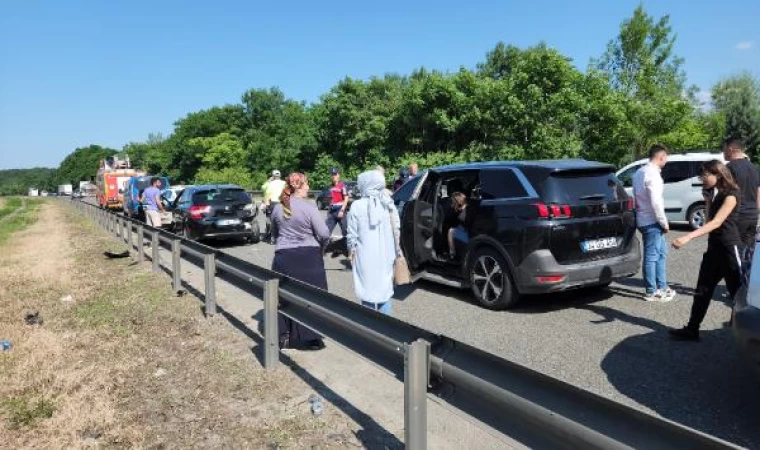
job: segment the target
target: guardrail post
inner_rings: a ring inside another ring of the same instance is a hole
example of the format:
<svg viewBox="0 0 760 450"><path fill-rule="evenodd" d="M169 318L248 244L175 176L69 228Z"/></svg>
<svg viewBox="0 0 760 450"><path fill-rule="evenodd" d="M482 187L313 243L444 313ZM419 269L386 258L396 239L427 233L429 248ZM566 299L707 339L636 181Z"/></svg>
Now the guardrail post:
<svg viewBox="0 0 760 450"><path fill-rule="evenodd" d="M144 234L143 227L140 223L136 225L137 239L137 244L138 248L137 250L138 254L137 261L139 262L143 262L145 257L144 246Z"/></svg>
<svg viewBox="0 0 760 450"><path fill-rule="evenodd" d="M264 288L264 367L268 370L275 369L279 363L279 342L278 317L279 287L279 279L266 280Z"/></svg>
<svg viewBox="0 0 760 450"><path fill-rule="evenodd" d="M217 312L215 278L216 274L215 253L208 253L204 255L204 274L205 296L205 313L207 317L215 315Z"/></svg>
<svg viewBox="0 0 760 450"><path fill-rule="evenodd" d="M429 378L430 345L426 340L419 339L410 344L405 344L404 393L405 448L409 450L427 450L427 390Z"/></svg>
<svg viewBox="0 0 760 450"><path fill-rule="evenodd" d="M160 272L159 252L160 242L159 237L159 233L157 230L153 230L151 239L152 239L151 245L152 247L152 268L154 272Z"/></svg>
<svg viewBox="0 0 760 450"><path fill-rule="evenodd" d="M182 289L181 280L181 239L172 239L172 283L173 289L175 293L179 293Z"/></svg>
<svg viewBox="0 0 760 450"><path fill-rule="evenodd" d="M125 219L125 220L127 224L127 238L128 250L131 254L133 250L133 237L132 222L127 219Z"/></svg>

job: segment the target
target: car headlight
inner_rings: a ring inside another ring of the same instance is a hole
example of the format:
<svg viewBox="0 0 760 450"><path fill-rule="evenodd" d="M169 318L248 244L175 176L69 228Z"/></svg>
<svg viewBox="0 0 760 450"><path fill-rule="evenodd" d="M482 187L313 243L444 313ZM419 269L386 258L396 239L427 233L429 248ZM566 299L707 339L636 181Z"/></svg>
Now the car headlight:
<svg viewBox="0 0 760 450"><path fill-rule="evenodd" d="M243 209L246 211L253 211L254 209L254 205L252 204L246 204Z"/></svg>

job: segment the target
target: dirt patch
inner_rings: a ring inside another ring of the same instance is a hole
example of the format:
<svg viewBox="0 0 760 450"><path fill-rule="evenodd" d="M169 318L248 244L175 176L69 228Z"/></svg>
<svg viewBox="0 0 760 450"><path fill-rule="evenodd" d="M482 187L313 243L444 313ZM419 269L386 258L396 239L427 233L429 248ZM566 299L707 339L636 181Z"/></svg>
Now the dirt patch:
<svg viewBox="0 0 760 450"><path fill-rule="evenodd" d="M191 297L174 298L165 277L150 273L145 266L136 265L128 259L106 260L102 255L103 249L122 250L118 244L75 216L73 212L54 202L47 202L40 212L39 220L1 248L6 256L0 264L0 340L9 339L14 347L0 356L0 448L41 447L45 448L134 447L169 448L354 448L360 445L355 436L357 425L333 407L320 416L311 415L307 399L312 390L287 369L265 372L257 361L248 340L222 318L206 319L201 314L200 304ZM27 325L23 316L36 310L42 319L42 324Z"/></svg>

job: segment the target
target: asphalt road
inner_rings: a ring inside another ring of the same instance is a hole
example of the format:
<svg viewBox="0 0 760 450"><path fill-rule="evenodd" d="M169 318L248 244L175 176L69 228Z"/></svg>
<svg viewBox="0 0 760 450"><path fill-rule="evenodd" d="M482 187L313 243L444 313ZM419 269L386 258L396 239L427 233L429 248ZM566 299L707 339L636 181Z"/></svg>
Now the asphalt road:
<svg viewBox="0 0 760 450"><path fill-rule="evenodd" d="M396 289L394 316L432 331L453 337L520 364L625 404L645 410L746 447L760 449L760 382L742 365L729 327L724 325L731 315L723 286L719 286L704 323L699 343L674 342L668 339L667 328L684 326L688 318L700 262L707 243L705 238L679 250L671 249L668 267L670 284L679 294L671 303L647 303L642 300L643 286L641 275L615 281L608 289L584 290L524 298L515 310L491 311L476 305L468 292L424 282ZM268 244L242 245L235 242L208 242L229 254L266 267L270 267L274 248ZM345 259L328 257L325 261L330 292L355 300L349 266ZM668 236L669 241L683 235L685 231L673 231Z"/></svg>
<svg viewBox="0 0 760 450"><path fill-rule="evenodd" d="M468 292L424 282L396 290L394 316L430 330L461 340L518 363L620 402L649 411L661 416L750 448L760 448L760 383L741 363L729 328L723 324L730 318L730 307L726 304L725 289L720 286L703 325L702 341L698 343L673 342L668 339L667 328L683 326L688 318L699 265L706 242L694 241L685 249L669 251L669 283L679 294L672 303L647 303L642 300L643 285L641 275L616 281L609 289L582 290L559 294L525 297L515 310L497 312L484 309L475 304ZM329 291L354 300L351 271L345 259L326 257ZM232 255L266 267L271 265L274 247L265 243L247 246L234 243L218 243L219 248ZM683 235L685 231L672 231L669 240Z"/></svg>

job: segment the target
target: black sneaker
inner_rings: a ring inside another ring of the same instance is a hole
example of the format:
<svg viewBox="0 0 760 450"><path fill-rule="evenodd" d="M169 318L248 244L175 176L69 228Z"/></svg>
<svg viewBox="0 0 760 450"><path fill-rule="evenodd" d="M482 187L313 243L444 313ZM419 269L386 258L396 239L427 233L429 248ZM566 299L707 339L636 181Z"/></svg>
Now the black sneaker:
<svg viewBox="0 0 760 450"><path fill-rule="evenodd" d="M670 329L669 334L671 339L679 341L700 341L699 332L694 330L686 327L679 329Z"/></svg>

